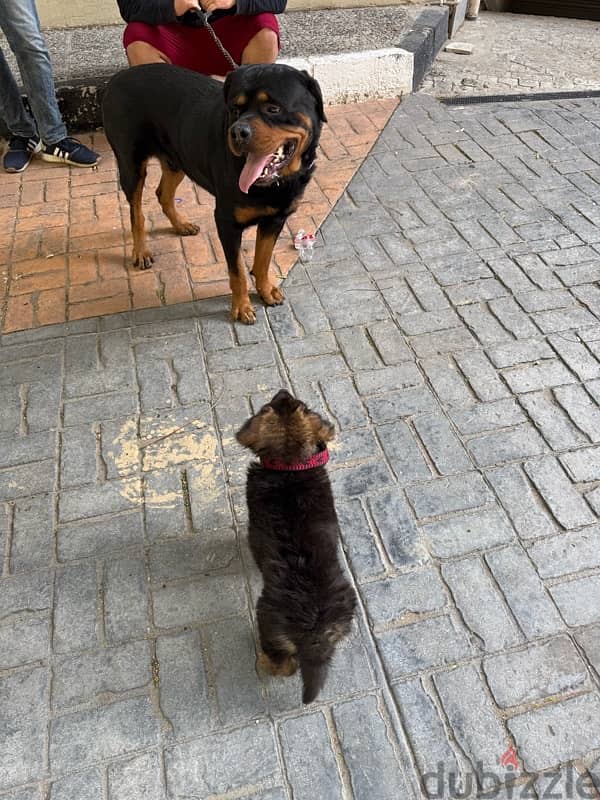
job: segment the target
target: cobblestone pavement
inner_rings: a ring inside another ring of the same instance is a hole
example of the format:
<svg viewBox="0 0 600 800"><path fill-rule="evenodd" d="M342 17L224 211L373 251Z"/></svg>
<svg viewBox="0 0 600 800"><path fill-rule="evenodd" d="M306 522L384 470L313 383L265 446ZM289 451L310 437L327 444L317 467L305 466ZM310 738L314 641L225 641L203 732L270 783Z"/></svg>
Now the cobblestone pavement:
<svg viewBox="0 0 600 800"><path fill-rule="evenodd" d="M160 177L159 164L151 163L143 199L150 245L157 257L154 269L142 273L131 266L129 207L118 185L115 159L102 133L80 137L102 154L102 160L95 172L35 161L24 173L14 175L2 174L3 193L0 197L0 331L9 332L98 315L201 299L230 292L225 261L213 220L214 198L187 180L177 190L177 201L182 212L201 227L200 235L182 238L174 235L153 194ZM296 214L291 217L275 248L274 259L280 277L286 274L297 258L291 239L299 229L316 230L332 208L397 105L396 99L328 107L328 122L321 139L318 176L310 184ZM250 260L254 247L254 230L244 236L244 255Z"/></svg>
<svg viewBox="0 0 600 800"><path fill-rule="evenodd" d="M592 89L600 89L600 22L581 20L482 11L476 21L466 21L455 37L456 41L473 43L474 47L473 55L460 55L443 52L439 54L423 84L424 91L440 96L467 94L501 94Z"/></svg>
<svg viewBox="0 0 600 800"><path fill-rule="evenodd" d="M226 318L228 298L129 312L2 336L0 343L0 554L0 799L5 800L149 800L202 798L403 800L419 796L419 778L431 773L428 788L445 798L479 774L486 788L507 776L523 782L519 794L502 790L496 798L525 797L527 783L543 798L557 776L563 797L573 797L574 775L594 773L600 790L600 357L600 100L448 108L421 94L403 103L322 228L322 243L312 264L297 265L286 282L287 304L260 314L255 327L233 326ZM244 542L244 474L247 460L232 435L249 412L283 384L333 418L339 431L330 469L342 524L345 556L362 600L354 634L339 651L320 702L302 709L297 679L268 679L255 671L255 627L251 609L260 586Z"/></svg>

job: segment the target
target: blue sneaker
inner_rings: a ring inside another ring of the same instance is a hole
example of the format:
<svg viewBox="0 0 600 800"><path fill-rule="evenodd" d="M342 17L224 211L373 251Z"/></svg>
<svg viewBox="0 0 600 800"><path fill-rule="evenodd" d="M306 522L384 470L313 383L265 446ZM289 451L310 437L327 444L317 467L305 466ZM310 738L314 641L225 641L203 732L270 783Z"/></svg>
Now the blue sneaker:
<svg viewBox="0 0 600 800"><path fill-rule="evenodd" d="M68 137L56 143L49 145L44 143L41 150L41 158L45 161L62 163L73 166L84 167L93 167L99 162L99 155L84 145L76 139Z"/></svg>
<svg viewBox="0 0 600 800"><path fill-rule="evenodd" d="M3 160L3 166L6 172L13 173L19 173L25 170L29 164L35 153L39 152L43 146L38 136L30 137L12 136L9 141L8 149Z"/></svg>

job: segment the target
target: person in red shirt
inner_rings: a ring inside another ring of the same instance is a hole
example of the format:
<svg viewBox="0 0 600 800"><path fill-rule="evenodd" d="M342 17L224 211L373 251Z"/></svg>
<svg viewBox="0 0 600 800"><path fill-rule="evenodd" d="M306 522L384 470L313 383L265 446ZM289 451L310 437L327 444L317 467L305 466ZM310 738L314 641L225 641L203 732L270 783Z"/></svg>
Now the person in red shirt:
<svg viewBox="0 0 600 800"><path fill-rule="evenodd" d="M207 75L224 76L233 68L210 35L197 11L209 12L208 21L219 39L237 64L272 63L276 60L280 48L279 28L276 16L285 10L287 0L201 0L118 0L121 15L127 23L123 40L130 66L156 62L172 63Z"/></svg>

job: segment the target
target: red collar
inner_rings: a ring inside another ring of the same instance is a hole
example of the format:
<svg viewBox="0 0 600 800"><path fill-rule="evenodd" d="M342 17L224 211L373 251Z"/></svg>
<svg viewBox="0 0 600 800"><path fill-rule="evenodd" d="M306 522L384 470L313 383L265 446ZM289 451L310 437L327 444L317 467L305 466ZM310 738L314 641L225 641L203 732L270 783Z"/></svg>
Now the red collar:
<svg viewBox="0 0 600 800"><path fill-rule="evenodd" d="M260 461L263 468L271 470L282 471L300 471L312 469L327 464L329 460L329 452L327 448L310 457L307 461L293 464L288 464L281 461L261 458Z"/></svg>

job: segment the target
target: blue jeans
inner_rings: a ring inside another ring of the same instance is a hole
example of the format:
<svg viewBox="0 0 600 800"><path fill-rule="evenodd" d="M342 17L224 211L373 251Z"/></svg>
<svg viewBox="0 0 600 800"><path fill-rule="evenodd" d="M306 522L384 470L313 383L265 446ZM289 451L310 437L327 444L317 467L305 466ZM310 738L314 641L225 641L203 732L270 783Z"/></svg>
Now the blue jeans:
<svg viewBox="0 0 600 800"><path fill-rule="evenodd" d="M17 60L22 80L34 118L24 107L17 84L4 55L0 49L0 113L12 135L27 137L39 135L46 144L52 145L66 137L67 133L57 103L51 63L45 40L41 31L35 0L0 0L0 25Z"/></svg>

